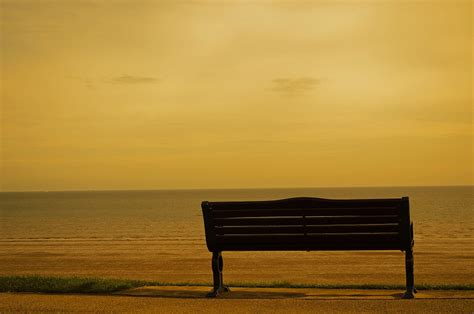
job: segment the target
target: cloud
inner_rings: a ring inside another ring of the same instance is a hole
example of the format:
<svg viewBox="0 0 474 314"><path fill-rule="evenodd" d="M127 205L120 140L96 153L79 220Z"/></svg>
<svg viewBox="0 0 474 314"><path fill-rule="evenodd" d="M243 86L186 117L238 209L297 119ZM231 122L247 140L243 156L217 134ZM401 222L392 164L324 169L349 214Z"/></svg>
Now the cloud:
<svg viewBox="0 0 474 314"><path fill-rule="evenodd" d="M272 80L272 86L269 90L276 92L288 94L301 94L312 91L319 83L320 85L321 80L316 78L310 77L303 77L299 78L276 78Z"/></svg>
<svg viewBox="0 0 474 314"><path fill-rule="evenodd" d="M73 80L78 81L84 84L84 86L90 89L96 89L96 87L92 80L92 79L85 77L69 75L67 75L66 78L69 79Z"/></svg>
<svg viewBox="0 0 474 314"><path fill-rule="evenodd" d="M159 79L152 77L136 76L128 75L124 75L122 76L114 77L112 80L113 83L126 84L142 84L155 83L159 81Z"/></svg>

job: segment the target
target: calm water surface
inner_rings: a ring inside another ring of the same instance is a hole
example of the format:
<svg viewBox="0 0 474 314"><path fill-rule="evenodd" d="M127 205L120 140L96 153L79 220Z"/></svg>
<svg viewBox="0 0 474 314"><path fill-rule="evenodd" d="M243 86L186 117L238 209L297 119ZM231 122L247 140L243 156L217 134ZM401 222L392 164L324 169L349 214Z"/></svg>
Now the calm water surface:
<svg viewBox="0 0 474 314"><path fill-rule="evenodd" d="M57 239L68 240L100 241L117 240L131 241L136 240L156 240L161 238L166 241L189 242L201 240L204 236L200 204L204 200L216 201L223 200L261 200L303 196L330 198L379 198L409 196L410 200L412 218L415 223L415 234L417 239L430 238L464 238L472 237L474 230L474 186L463 187L413 187L369 188L326 188L270 189L200 190L113 191L48 192L0 193L0 241L20 241L24 240L45 241Z"/></svg>

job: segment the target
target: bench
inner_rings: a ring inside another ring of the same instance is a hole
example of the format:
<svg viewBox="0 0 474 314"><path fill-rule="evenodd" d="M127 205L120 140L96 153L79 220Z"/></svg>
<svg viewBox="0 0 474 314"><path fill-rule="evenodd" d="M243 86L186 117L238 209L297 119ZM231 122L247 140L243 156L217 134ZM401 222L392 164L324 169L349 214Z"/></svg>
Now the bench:
<svg viewBox="0 0 474 314"><path fill-rule="evenodd" d="M222 251L319 251L342 250L399 250L405 252L406 283L406 291L402 298L413 298L416 291L414 287L413 224L410 219L408 197L388 199L328 199L301 197L278 200L260 201L202 202L202 208L207 248L212 254L213 288L207 297L215 297L229 289L223 282L223 264Z"/></svg>

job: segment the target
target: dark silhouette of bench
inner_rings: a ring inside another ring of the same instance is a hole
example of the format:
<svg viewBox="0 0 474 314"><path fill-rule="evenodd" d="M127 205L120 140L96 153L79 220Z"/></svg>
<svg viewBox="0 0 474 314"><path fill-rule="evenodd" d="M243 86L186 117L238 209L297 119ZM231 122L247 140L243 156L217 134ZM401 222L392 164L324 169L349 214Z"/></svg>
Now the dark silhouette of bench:
<svg viewBox="0 0 474 314"><path fill-rule="evenodd" d="M207 247L212 254L213 290L206 296L213 297L230 290L224 285L222 276L223 264L222 251L313 251L346 250L398 250L405 251L406 280L406 291L403 298L413 298L416 291L414 287L413 224L410 219L408 197L392 199L348 199L340 200L302 197L268 201L202 202L202 207Z"/></svg>

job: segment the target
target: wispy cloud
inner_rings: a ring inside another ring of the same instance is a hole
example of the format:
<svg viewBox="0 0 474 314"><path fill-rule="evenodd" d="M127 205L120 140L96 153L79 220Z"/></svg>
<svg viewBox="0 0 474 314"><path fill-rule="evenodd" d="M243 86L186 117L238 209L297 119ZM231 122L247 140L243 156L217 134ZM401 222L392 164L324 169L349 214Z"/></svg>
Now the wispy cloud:
<svg viewBox="0 0 474 314"><path fill-rule="evenodd" d="M85 87L89 88L90 89L95 89L96 87L92 79L87 77L76 76L72 75L66 75L65 78L77 81L83 83Z"/></svg>
<svg viewBox="0 0 474 314"><path fill-rule="evenodd" d="M123 84L143 84L156 83L160 80L159 79L154 77L136 76L128 75L124 75L112 78L112 82L114 83Z"/></svg>
<svg viewBox="0 0 474 314"><path fill-rule="evenodd" d="M276 78L271 81L272 86L268 89L275 92L289 94L300 94L308 92L314 90L317 85L320 84L321 80L316 78L310 77L303 77L299 78Z"/></svg>

